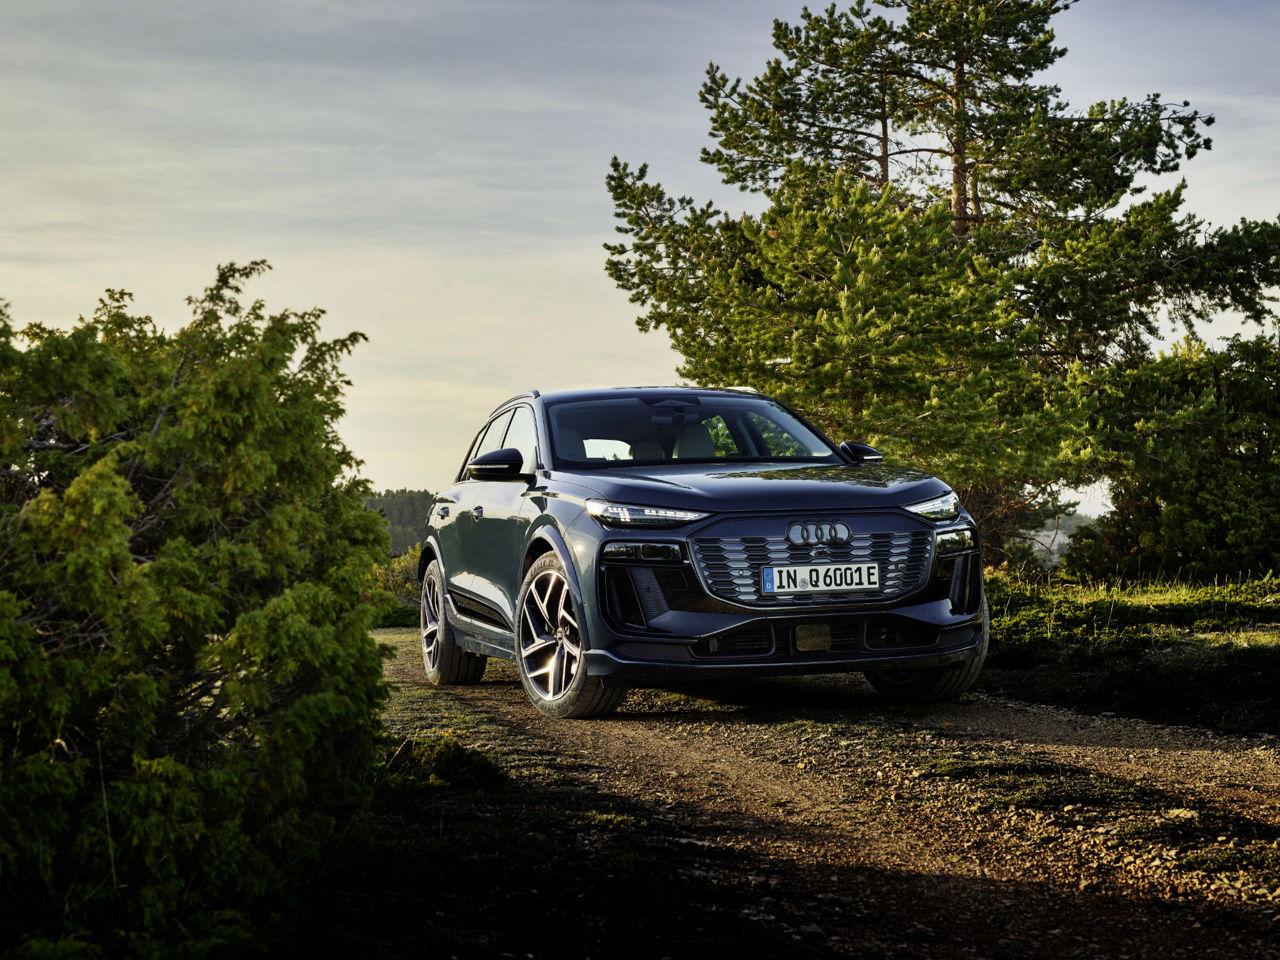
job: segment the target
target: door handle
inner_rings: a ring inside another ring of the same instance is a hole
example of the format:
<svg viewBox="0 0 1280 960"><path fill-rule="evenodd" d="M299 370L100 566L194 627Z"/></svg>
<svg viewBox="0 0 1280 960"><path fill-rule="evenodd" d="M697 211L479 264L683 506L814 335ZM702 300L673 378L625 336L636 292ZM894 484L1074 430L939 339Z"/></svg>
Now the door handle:
<svg viewBox="0 0 1280 960"><path fill-rule="evenodd" d="M437 513L440 518L447 518L450 512L448 506L439 506Z"/></svg>
<svg viewBox="0 0 1280 960"><path fill-rule="evenodd" d="M483 518L484 514L484 509L482 505L478 505L474 507L473 513L476 518Z"/></svg>

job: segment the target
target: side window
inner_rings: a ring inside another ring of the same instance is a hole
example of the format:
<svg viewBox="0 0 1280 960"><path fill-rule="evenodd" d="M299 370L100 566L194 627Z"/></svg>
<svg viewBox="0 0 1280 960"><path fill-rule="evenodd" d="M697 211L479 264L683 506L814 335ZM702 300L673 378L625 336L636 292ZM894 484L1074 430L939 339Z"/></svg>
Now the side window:
<svg viewBox="0 0 1280 960"><path fill-rule="evenodd" d="M480 443L487 430L487 425L480 430L469 447L454 482L460 482L467 479L467 475L466 466L475 456Z"/></svg>
<svg viewBox="0 0 1280 960"><path fill-rule="evenodd" d="M458 477L459 481L467 479L466 464L483 454L500 448L502 438L512 415L509 411L490 422L484 430L479 434L460 471Z"/></svg>
<svg viewBox="0 0 1280 960"><path fill-rule="evenodd" d="M501 448L504 434L512 416L512 412L508 411L492 421L482 437L472 457L474 458Z"/></svg>
<svg viewBox="0 0 1280 960"><path fill-rule="evenodd" d="M524 458L521 473L532 474L536 467L536 451L537 443L536 428L532 410L524 405L515 409L502 446L519 449Z"/></svg>

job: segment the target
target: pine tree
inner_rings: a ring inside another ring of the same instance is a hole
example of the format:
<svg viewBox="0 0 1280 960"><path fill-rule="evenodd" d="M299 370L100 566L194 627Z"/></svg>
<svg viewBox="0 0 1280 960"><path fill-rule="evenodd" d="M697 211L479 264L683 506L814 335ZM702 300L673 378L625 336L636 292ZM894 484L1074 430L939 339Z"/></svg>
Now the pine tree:
<svg viewBox="0 0 1280 960"><path fill-rule="evenodd" d="M1266 289L1280 281L1280 223L1255 221L1215 230L1183 211L1183 184L1148 193L1148 184L1212 145L1203 132L1214 119L1156 94L1073 109L1041 74L1066 53L1055 44L1051 22L1072 0L860 0L847 10L804 11L799 24L774 23L775 58L748 84L711 65L701 91L715 145L701 155L730 182L769 201L763 216L734 216L668 193L639 167L614 159L607 181L623 241L608 246L607 272L643 311L640 329L665 329L686 360L680 373L703 383L752 383L792 399L837 434L878 439L893 453L941 472L957 486L997 549L1006 536L1038 521L1036 506L1061 483L1090 479L1081 459L1064 455L1086 424L1082 400L1099 372L1143 364L1163 316L1189 327L1227 308L1259 321L1272 315Z"/></svg>

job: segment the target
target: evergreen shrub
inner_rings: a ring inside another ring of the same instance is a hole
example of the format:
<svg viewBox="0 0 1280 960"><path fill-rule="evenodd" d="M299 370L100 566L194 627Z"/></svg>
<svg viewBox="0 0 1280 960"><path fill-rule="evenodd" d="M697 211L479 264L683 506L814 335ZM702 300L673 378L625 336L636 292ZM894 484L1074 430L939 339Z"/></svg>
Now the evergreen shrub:
<svg viewBox="0 0 1280 960"><path fill-rule="evenodd" d="M387 598L371 584L369 569L389 548L378 517L362 506L370 491L333 427L343 411L341 361L363 337L320 339L320 311L268 313L262 303L241 304L242 284L267 266L224 266L203 296L190 299L192 322L171 333L129 312L129 295L110 290L91 317L67 332L35 326L16 334L0 304L0 809L0 945L34 955L220 955L266 946L324 853L341 819L365 800L380 729L381 652L368 635Z"/></svg>

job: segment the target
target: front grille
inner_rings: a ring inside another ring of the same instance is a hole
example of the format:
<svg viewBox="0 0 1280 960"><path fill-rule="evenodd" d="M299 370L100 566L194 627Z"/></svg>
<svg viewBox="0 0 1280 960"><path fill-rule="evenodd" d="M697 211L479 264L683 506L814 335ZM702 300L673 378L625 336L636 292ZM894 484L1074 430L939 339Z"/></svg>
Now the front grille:
<svg viewBox="0 0 1280 960"><path fill-rule="evenodd" d="M757 606L778 607L818 606L872 600L882 601L904 595L919 586L929 573L933 539L931 531L915 530L887 533L857 533L849 543L830 545L829 556L816 561L808 547L791 545L784 537L695 538L692 542L693 556L711 592L720 599ZM761 571L764 566L812 564L816 562L845 563L856 562L877 562L880 566L880 586L878 590L815 594L765 595L761 593Z"/></svg>

